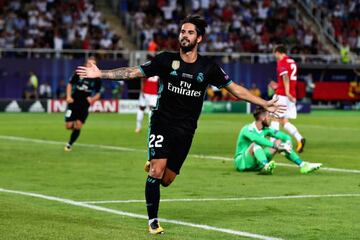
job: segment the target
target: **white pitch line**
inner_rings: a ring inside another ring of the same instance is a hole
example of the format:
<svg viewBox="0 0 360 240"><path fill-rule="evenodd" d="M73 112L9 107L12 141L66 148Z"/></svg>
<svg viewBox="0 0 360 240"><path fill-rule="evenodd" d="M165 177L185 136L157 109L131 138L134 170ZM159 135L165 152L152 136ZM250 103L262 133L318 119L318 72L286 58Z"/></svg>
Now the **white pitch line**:
<svg viewBox="0 0 360 240"><path fill-rule="evenodd" d="M98 206L76 201L62 198L35 193L27 192L12 190L4 189L0 188L0 192L8 193L26 196L49 200L50 201L54 201L64 203L70 205L86 208L99 211L105 212L128 217L142 219L147 219L149 218L145 215L132 213L113 209ZM268 240L281 240L278 238L256 234L242 231L232 230L233 229L220 228L202 224L198 224L181 221L161 218L160 221L162 222L169 223L191 227L206 230L219 232L228 234L257 239Z"/></svg>
<svg viewBox="0 0 360 240"><path fill-rule="evenodd" d="M66 144L64 142L48 140L34 139L30 138L18 137L12 136L0 135L0 139L18 141L37 143L45 144L58 145L62 145ZM89 144L77 143L76 146L94 148L98 148L118 151L141 152L145 153L148 151L134 148L105 145ZM205 159L220 160L229 161L233 161L233 159L228 157L215 156L205 155L193 154L189 154L189 158L190 157ZM349 173L355 173L359 174L360 170L356 169L348 169L332 168L322 167L321 170L324 171L336 172ZM297 168L297 166L293 164L279 163L276 164L279 166L290 167Z"/></svg>
<svg viewBox="0 0 360 240"><path fill-rule="evenodd" d="M359 194L353 193L355 194L337 194L315 195L299 195L283 196L279 196L257 197L252 197L230 198L199 198L197 199L193 198L171 199L162 199L159 201L164 202L194 202L217 201L235 201L258 200L273 200L292 199L296 199L319 198L324 198L347 197L360 197L360 192ZM145 203L145 200L139 200L133 199L135 200L117 200L89 201L81 201L81 203L96 204L119 203Z"/></svg>

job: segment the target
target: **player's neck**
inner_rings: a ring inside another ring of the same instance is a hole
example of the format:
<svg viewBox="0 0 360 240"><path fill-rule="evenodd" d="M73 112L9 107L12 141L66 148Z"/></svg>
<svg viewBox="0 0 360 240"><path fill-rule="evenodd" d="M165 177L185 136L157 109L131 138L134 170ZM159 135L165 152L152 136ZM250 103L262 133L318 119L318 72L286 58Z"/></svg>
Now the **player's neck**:
<svg viewBox="0 0 360 240"><path fill-rule="evenodd" d="M284 54L283 54L280 58L279 60L282 60L288 55Z"/></svg>
<svg viewBox="0 0 360 240"><path fill-rule="evenodd" d="M259 131L263 129L263 125L261 121L256 121L255 124L256 127Z"/></svg>
<svg viewBox="0 0 360 240"><path fill-rule="evenodd" d="M195 47L194 49L188 52L184 52L181 48L180 51L180 56L183 61L187 63L193 63L197 60L198 54L197 50Z"/></svg>

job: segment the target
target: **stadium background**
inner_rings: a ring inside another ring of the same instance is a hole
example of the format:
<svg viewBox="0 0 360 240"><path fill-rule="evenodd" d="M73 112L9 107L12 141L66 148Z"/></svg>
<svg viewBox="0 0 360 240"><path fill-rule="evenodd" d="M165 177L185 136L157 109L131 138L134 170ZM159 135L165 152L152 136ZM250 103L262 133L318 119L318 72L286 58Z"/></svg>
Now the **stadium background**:
<svg viewBox="0 0 360 240"><path fill-rule="evenodd" d="M360 1L312 0L239 1L219 0L159 0L139 1L113 0L106 1L0 0L0 170L0 188L39 193L81 200L128 199L142 199L144 174L134 169L141 169L145 158L146 133L134 137L135 115L91 114L75 154L66 155L60 151L68 136L63 127L63 114L19 113L24 112L56 112L65 110L64 86L77 66L82 64L87 56L96 55L101 69L142 64L150 52L177 49L178 22L190 12L204 16L209 24L206 40L200 47L201 54L212 56L236 82L250 89L255 84L265 99L272 95L270 80L275 80L276 64L271 52L275 44L282 43L288 46L289 54L298 62L298 109L308 114L301 114L296 122L309 141L303 157L310 161L322 161L327 169L312 176L300 177L297 171L283 164L272 179L249 174L240 175L233 170L231 160L238 130L251 119L251 115L226 113L206 114L201 117L197 136L183 172L173 189L163 193L166 198L217 198L307 195L340 195L334 200L318 200L307 199L284 202L217 204L177 203L161 206L161 214L169 218L289 239L357 239L359 231L359 184L358 179L359 169L360 75ZM0 191L0 239L38 239L42 237L54 239L71 238L75 235L80 239L117 239L120 233L126 239L144 239L145 235L142 220L130 220L85 212L74 213L72 207L53 206L8 195ZM93 106L93 112L136 112L140 85L139 81L117 82L103 81L102 101ZM204 112L249 112L250 108L243 103L234 102L224 91L221 99L212 98L210 89L207 101L204 105ZM172 239L233 239L233 235L204 233L204 230L192 230L167 223ZM144 215L144 205L107 206ZM47 81L52 92L48 95L39 91ZM217 182L208 186L206 179L215 178ZM58 217L66 219L66 224L55 221ZM116 222L131 230L120 230ZM125 148L136 149L133 156ZM249 208L248 212L238 212L240 208ZM206 156L218 156L210 162ZM276 220L280 227L268 224ZM82 226L77 222L85 222L89 227ZM30 77L33 72L38 80Z"/></svg>

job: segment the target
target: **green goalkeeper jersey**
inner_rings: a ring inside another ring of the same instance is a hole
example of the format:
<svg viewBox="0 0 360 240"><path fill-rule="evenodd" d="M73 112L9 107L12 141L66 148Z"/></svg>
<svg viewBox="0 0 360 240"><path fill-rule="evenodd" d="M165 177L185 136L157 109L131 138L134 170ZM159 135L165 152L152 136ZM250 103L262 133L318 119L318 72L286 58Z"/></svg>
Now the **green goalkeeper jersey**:
<svg viewBox="0 0 360 240"><path fill-rule="evenodd" d="M280 131L276 130L272 128L266 127L261 130L258 130L255 124L255 122L248 124L242 128L239 134L237 141L235 156L235 157L242 153L244 153L249 147L252 143L255 143L261 146L268 147L273 147L274 143L270 141L267 137L273 137L277 139L279 139L283 141L291 141L291 137L288 135Z"/></svg>

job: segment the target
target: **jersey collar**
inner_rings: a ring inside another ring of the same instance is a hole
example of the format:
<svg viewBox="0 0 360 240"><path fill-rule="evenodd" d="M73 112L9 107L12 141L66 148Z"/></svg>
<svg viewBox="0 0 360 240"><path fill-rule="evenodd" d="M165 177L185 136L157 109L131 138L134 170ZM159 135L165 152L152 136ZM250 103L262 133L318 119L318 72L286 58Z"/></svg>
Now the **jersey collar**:
<svg viewBox="0 0 360 240"><path fill-rule="evenodd" d="M259 133L263 132L261 131L263 130L258 130L257 125L256 127L255 121L251 124L254 129Z"/></svg>

